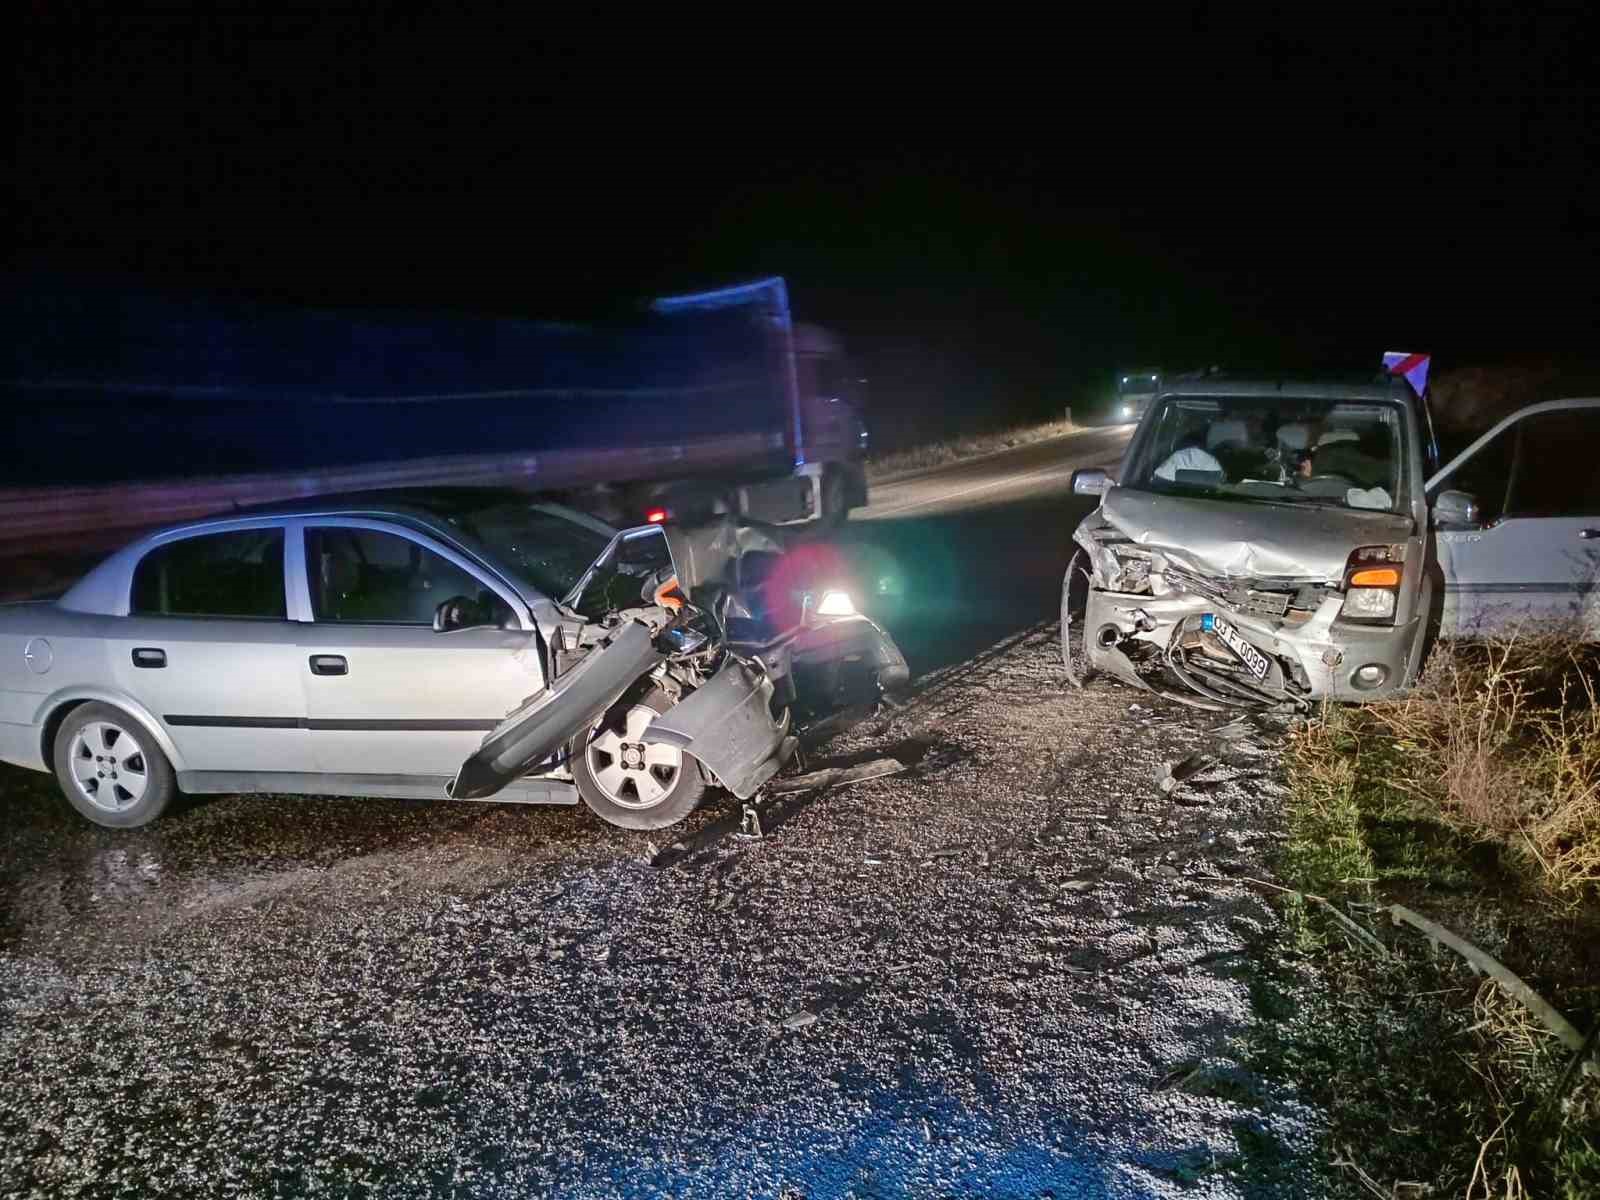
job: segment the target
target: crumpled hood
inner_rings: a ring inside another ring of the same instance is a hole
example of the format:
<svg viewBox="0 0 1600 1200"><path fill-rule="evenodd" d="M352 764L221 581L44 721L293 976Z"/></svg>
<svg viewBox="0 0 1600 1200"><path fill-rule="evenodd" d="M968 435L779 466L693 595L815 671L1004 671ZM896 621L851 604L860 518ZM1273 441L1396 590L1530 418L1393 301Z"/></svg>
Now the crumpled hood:
<svg viewBox="0 0 1600 1200"><path fill-rule="evenodd" d="M1207 572L1234 577L1277 577L1324 581L1339 581L1350 553L1356 546L1399 542L1410 536L1412 523L1406 515L1345 509L1197 499L1114 487L1105 494L1100 514L1107 523L1138 544L1177 552Z"/></svg>
<svg viewBox="0 0 1600 1200"><path fill-rule="evenodd" d="M696 588L708 583L731 586L736 579L735 565L746 552L781 553L784 548L769 528L746 521L736 520L732 515L722 515L692 527L670 523L663 528L680 588L692 600Z"/></svg>

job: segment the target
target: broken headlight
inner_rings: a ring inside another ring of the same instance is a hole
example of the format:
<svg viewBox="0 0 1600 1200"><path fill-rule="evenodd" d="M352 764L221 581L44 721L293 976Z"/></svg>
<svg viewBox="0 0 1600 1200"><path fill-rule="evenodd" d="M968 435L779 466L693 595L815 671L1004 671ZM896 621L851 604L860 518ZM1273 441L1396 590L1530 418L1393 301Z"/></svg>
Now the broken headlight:
<svg viewBox="0 0 1600 1200"><path fill-rule="evenodd" d="M1149 578L1152 562L1148 552L1127 550L1120 546L1109 546L1108 549L1116 565L1116 575L1107 581L1110 590L1127 593L1142 593L1150 590Z"/></svg>
<svg viewBox="0 0 1600 1200"><path fill-rule="evenodd" d="M1360 623L1387 624L1394 622L1399 591L1403 576L1405 549L1403 544L1359 547L1349 555L1344 573L1343 584L1345 598L1340 611L1340 620Z"/></svg>

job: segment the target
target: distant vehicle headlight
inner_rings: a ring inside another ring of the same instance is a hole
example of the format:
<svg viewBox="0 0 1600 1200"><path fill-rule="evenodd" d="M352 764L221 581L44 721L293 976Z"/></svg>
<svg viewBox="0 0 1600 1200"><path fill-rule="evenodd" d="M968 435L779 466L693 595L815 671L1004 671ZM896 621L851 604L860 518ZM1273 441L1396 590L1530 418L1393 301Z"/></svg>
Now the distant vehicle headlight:
<svg viewBox="0 0 1600 1200"><path fill-rule="evenodd" d="M855 615L856 609L848 593L841 590L830 590L823 593L815 611L819 616L846 616Z"/></svg>
<svg viewBox="0 0 1600 1200"><path fill-rule="evenodd" d="M1120 415L1125 418L1132 416L1132 405L1125 404L1120 407Z"/></svg>

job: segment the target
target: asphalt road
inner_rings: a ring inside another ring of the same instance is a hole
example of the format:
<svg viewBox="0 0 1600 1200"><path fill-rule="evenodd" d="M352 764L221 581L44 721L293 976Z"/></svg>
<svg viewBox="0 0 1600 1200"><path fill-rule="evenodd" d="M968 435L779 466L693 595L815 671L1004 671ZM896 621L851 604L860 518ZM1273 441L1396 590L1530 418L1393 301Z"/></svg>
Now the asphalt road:
<svg viewBox="0 0 1600 1200"><path fill-rule="evenodd" d="M1071 495L1071 474L1080 468L1116 466L1133 427L1117 426L1024 446L997 455L872 486L870 506L857 512L834 540L865 608L892 630L916 673L960 662L1011 633L1051 619L1059 607L1059 592L1074 527L1097 501Z"/></svg>
<svg viewBox="0 0 1600 1200"><path fill-rule="evenodd" d="M1086 506L1068 495L1071 469L1116 460L1120 431L1101 431L878 487L872 507L833 539L803 548L834 563L901 639L919 677L908 705L807 752L807 769L894 757L906 770L883 779L763 801L765 838L738 838L738 805L724 797L655 839L614 830L581 810L256 796L212 798L131 834L88 829L64 813L46 779L0 768L0 1195L743 1196L1217 1196L1322 1194L1306 1156L1319 1120L1278 1083L1250 1074L1251 963L1274 939L1274 914L1238 877L1261 877L1280 828L1274 734L1245 737L1174 797L1155 786L1160 766L1203 744L1205 719L1105 683L1078 692L1064 685L1051 627L1071 524Z"/></svg>

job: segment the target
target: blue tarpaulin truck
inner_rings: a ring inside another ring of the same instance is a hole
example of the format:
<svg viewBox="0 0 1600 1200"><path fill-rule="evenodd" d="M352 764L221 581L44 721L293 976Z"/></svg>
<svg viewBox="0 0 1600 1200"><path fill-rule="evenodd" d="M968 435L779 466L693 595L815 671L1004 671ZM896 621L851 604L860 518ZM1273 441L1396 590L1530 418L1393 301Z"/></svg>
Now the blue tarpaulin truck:
<svg viewBox="0 0 1600 1200"><path fill-rule="evenodd" d="M561 497L628 524L684 508L724 507L776 524L837 519L866 500L862 461L866 440L854 374L830 333L792 321L785 281L775 279L655 301L628 320L581 324L454 315L297 310L249 302L24 283L12 288L3 428L11 451L0 487L0 561L113 545L135 528L291 497L382 487L460 484L510 485Z"/></svg>

